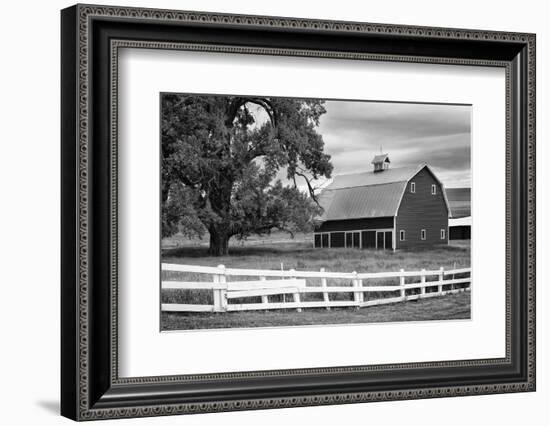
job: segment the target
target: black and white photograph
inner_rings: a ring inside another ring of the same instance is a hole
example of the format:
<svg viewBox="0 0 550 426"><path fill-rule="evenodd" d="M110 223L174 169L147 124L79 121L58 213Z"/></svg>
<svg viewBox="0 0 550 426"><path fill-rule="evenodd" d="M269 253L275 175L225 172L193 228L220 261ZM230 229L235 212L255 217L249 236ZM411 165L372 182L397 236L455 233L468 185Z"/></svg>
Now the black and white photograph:
<svg viewBox="0 0 550 426"><path fill-rule="evenodd" d="M472 105L399 102L287 98L268 96L160 93L161 194L161 331L205 329L300 326L471 319L471 118Z"/></svg>
<svg viewBox="0 0 550 426"><path fill-rule="evenodd" d="M10 155L16 215L26 219L22 226L5 221L19 243L8 250L23 261L15 279L6 280L8 289L28 288L41 294L36 303L21 294L6 298L16 311L7 311L16 326L8 327L26 354L53 342L55 350L30 373L8 382L7 390L32 388L40 408L54 409L43 384L59 395L61 416L77 421L100 420L188 415L187 419L270 424L282 422L274 409L297 408L291 424L319 418L324 425L361 417L361 409L374 422L432 425L449 418L462 425L477 422L479 412L495 413L494 422L516 424L537 418L542 405L536 357L537 314L536 253L537 228L536 151L537 45L545 41L543 20L527 20L519 7L509 14L465 6L445 15L433 4L372 5L348 9L342 5L327 11L324 3L308 3L307 11L287 10L278 3L250 2L259 10L239 10L228 4L183 10L129 6L78 4L61 9L61 27L46 19L61 58L53 69L61 108L29 116L29 98L52 104L52 96L21 96L21 84L11 84L16 90L14 142L33 127L58 131L62 149L53 149L41 138L22 144L21 155ZM41 213L53 203L43 186L47 173L21 173L46 165L61 198L52 221ZM52 260L52 236L43 239L41 232L58 229L58 261ZM50 291L47 267L58 272L61 291ZM51 322L59 338L45 332L48 314L62 311ZM29 424L26 406L14 404L14 415ZM51 56L37 45L31 67ZM37 163L20 168L33 149L38 149ZM16 320L28 317L26 329ZM544 193L544 175L537 188Z"/></svg>

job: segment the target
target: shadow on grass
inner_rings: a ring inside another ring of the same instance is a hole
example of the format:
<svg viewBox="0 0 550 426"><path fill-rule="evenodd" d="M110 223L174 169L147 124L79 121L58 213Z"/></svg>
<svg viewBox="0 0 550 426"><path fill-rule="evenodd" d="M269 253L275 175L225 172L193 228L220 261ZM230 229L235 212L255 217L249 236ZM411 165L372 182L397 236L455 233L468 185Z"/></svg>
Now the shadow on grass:
<svg viewBox="0 0 550 426"><path fill-rule="evenodd" d="M282 248L270 246L266 247L258 246L246 246L242 247L230 247L228 257L237 257L251 255L270 255L293 252L304 252L308 250L308 247L297 248L295 247L291 249L282 247ZM203 247L190 246L188 247L180 247L172 249L166 249L162 250L163 257L178 257L195 258L210 257L214 259L217 257L208 255L208 247Z"/></svg>

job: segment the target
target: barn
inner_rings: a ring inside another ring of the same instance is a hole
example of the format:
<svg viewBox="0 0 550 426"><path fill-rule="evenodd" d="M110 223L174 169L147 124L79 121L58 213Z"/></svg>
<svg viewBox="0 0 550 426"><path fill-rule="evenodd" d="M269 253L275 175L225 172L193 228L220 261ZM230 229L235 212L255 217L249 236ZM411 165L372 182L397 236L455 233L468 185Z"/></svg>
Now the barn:
<svg viewBox="0 0 550 426"><path fill-rule="evenodd" d="M471 188L447 188L446 192L451 212L449 223L449 240L467 240L471 239L471 226L472 222L471 213Z"/></svg>
<svg viewBox="0 0 550 426"><path fill-rule="evenodd" d="M319 197L319 203L324 212L317 219L314 234L314 248L334 248L341 247L354 248L395 249L430 247L435 245L448 244L448 223L450 210L443 185L426 163L413 167L391 168L388 154L380 154L372 160L373 170L368 172L336 176L329 186L324 188Z"/></svg>

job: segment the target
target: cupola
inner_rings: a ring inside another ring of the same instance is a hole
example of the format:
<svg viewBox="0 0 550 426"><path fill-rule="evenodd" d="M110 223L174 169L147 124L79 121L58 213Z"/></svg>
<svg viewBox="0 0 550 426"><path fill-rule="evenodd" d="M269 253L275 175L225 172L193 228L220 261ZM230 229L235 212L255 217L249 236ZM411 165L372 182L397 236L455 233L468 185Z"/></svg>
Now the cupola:
<svg viewBox="0 0 550 426"><path fill-rule="evenodd" d="M388 154L380 154L378 155L377 155L373 158L372 163L374 166L374 172L381 172L385 170L389 169L390 161Z"/></svg>

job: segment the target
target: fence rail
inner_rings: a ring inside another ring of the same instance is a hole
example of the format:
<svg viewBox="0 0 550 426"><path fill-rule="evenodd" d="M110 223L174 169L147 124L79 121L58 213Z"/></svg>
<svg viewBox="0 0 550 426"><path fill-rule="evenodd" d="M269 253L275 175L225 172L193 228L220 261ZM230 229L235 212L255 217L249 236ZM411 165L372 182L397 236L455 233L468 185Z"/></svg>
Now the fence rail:
<svg viewBox="0 0 550 426"><path fill-rule="evenodd" d="M197 304L163 303L161 309L167 312L215 312L286 309L324 308L328 310L333 307L353 307L358 308L441 296L471 290L471 268L429 270L367 273L345 273L320 271L272 270L259 270L226 268L222 265L211 267L162 263L162 270L167 271L209 275L212 281L162 281L162 289L179 290L211 290L213 295L213 304ZM398 277L399 285L377 285L376 280ZM321 294L323 300L315 301L302 300L302 295L313 293ZM330 300L330 294L351 294L350 300ZM228 281L227 277L257 277L257 280L246 280ZM307 285L306 279L320 279L320 285ZM389 293L388 297L369 298L372 293ZM347 286L339 282L329 286L331 280L349 280ZM261 298L261 303L241 300L248 298ZM419 281L406 283L406 279L417 277ZM268 299L274 296L283 297L283 301ZM286 301L286 296L290 297L290 301ZM428 276L436 279L427 280ZM399 296L391 295L398 292ZM369 280L374 283L369 286Z"/></svg>

